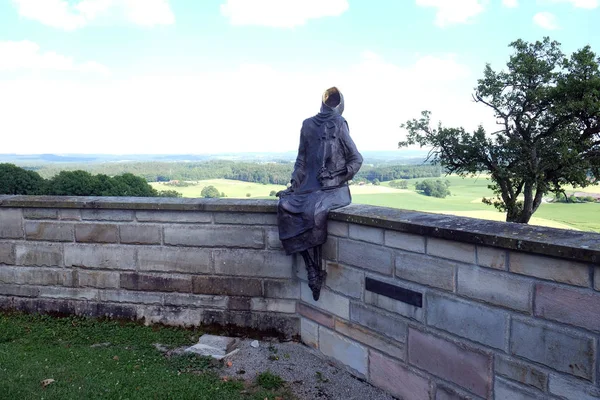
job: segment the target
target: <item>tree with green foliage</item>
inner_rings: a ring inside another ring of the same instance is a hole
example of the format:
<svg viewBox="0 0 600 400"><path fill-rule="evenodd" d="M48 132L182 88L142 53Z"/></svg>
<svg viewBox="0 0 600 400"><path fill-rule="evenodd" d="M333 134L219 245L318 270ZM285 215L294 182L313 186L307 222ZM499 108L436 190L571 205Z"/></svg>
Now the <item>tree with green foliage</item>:
<svg viewBox="0 0 600 400"><path fill-rule="evenodd" d="M450 128L439 125L437 129L430 127L430 111L423 111L420 119L410 120L400 126L408 131L407 140L399 142L399 148L416 144L432 148L427 159L434 164L440 164L449 172L464 176L476 174L483 171L489 173L493 184L489 186L497 197L483 201L507 212L506 221L527 224L540 205L545 194L563 192L563 185L584 187L592 183L593 178L600 179L600 60L588 45L567 57L562 53L559 43L546 38L532 43L518 40L509 44L514 50L507 64L507 70L497 72L488 64L475 90L474 99L492 110L500 126L500 130L488 134L481 126L471 133L462 128Z"/></svg>
<svg viewBox="0 0 600 400"><path fill-rule="evenodd" d="M201 191L201 196L205 198L218 198L220 197L220 193L216 187L212 185L211 185L204 187Z"/></svg>
<svg viewBox="0 0 600 400"><path fill-rule="evenodd" d="M97 181L93 175L85 171L77 170L79 171L63 171L49 180L48 185L47 194L51 195L68 196L95 196L99 195ZM109 185L103 185L104 189Z"/></svg>
<svg viewBox="0 0 600 400"><path fill-rule="evenodd" d="M408 182L405 180L394 180L389 183L389 186L393 188L400 189L408 189Z"/></svg>
<svg viewBox="0 0 600 400"><path fill-rule="evenodd" d="M182 198L182 193L178 192L174 190L162 190L158 192L157 196L160 197Z"/></svg>
<svg viewBox="0 0 600 400"><path fill-rule="evenodd" d="M12 164L2 163L0 166L0 194L17 195L36 195L43 194L45 187L45 181L37 172L24 169Z"/></svg>
<svg viewBox="0 0 600 400"><path fill-rule="evenodd" d="M423 193L424 195L439 198L444 198L451 194L449 189L450 183L447 179L443 181L440 179L435 180L431 179L428 179L421 182L415 182L415 189Z"/></svg>

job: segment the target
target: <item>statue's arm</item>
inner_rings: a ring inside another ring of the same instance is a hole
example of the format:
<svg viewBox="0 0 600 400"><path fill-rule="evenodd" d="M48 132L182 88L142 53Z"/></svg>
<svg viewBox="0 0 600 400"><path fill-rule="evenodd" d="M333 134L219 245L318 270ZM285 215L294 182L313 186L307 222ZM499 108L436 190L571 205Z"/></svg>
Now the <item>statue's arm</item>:
<svg viewBox="0 0 600 400"><path fill-rule="evenodd" d="M345 180L351 180L361 167L363 162L363 158L356 147L356 146L349 133L349 129L348 125L346 121L342 125L342 142L345 150L346 162L346 170Z"/></svg>
<svg viewBox="0 0 600 400"><path fill-rule="evenodd" d="M298 187L304 179L306 175L306 148L304 130L302 128L300 136L300 141L298 149L298 152L294 166L294 168L291 179L291 186L292 190Z"/></svg>

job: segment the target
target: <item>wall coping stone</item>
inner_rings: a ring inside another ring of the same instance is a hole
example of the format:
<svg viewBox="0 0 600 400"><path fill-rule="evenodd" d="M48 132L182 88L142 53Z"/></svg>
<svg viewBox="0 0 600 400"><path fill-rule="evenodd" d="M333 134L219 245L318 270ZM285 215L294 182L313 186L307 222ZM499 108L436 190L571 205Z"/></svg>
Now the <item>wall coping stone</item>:
<svg viewBox="0 0 600 400"><path fill-rule="evenodd" d="M531 253L546 256L553 256L588 263L600 264L600 234L596 233L493 221L463 217L365 205L353 204L330 212L328 219L426 236ZM44 196L0 195L0 208L51 208L186 211L263 213L276 213L278 200L222 199L114 197Z"/></svg>

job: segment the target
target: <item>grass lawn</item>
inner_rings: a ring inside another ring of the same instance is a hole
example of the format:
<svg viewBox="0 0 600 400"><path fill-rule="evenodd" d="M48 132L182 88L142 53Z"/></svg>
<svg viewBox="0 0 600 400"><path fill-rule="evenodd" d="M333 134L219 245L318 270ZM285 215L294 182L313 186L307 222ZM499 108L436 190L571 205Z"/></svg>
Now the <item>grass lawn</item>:
<svg viewBox="0 0 600 400"><path fill-rule="evenodd" d="M153 343L160 343L170 348L191 344L197 341L200 331L163 327L147 327L138 324L73 317L65 318L55 318L47 316L0 313L0 399L148 399L273 400L286 389L268 390L261 387L261 382L250 385L240 380L221 380L216 373L216 368L221 368L209 359L193 355L166 357L154 347ZM42 380L55 380L44 388Z"/></svg>

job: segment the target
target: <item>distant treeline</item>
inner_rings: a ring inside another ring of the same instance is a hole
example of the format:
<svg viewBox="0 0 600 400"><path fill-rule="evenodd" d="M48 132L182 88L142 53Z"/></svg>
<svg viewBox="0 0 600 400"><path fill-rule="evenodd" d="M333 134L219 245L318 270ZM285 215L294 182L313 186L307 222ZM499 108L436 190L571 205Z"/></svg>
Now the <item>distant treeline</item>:
<svg viewBox="0 0 600 400"><path fill-rule="evenodd" d="M290 180L293 167L293 162L273 162L267 163L224 161L209 161L207 162L134 162L87 164L56 164L32 167L27 169L36 170L43 178L50 178L66 170L84 170L94 174L100 174L111 176L129 173L142 177L149 182L165 182L174 180L185 181L194 181L212 179L227 179L266 184L286 185ZM440 166L422 165L386 165L379 166L364 165L355 177L355 181L381 182L402 179L440 177L442 173Z"/></svg>

